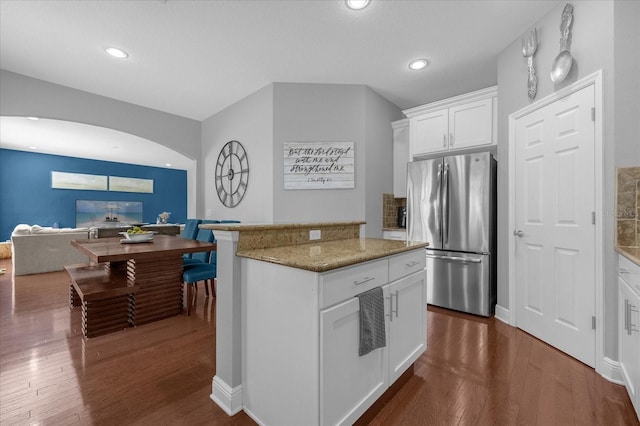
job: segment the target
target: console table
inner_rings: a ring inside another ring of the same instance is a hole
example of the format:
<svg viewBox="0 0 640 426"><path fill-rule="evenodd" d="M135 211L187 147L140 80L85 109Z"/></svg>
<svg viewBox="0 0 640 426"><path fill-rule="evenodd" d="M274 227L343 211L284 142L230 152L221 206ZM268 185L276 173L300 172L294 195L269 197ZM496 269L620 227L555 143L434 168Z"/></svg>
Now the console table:
<svg viewBox="0 0 640 426"><path fill-rule="evenodd" d="M164 235L175 236L181 234L180 225L174 224L151 224L149 225L142 225L141 228L146 231L152 231L160 235ZM125 232L132 227L130 226L117 226L113 227L96 227L96 238L105 238L118 237L120 232Z"/></svg>

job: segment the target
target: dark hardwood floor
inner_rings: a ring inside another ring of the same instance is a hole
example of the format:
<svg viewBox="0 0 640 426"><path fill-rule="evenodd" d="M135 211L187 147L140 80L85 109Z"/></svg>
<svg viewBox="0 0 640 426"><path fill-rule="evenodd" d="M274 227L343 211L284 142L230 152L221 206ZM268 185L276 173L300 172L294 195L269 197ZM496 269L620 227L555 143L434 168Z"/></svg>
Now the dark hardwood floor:
<svg viewBox="0 0 640 426"><path fill-rule="evenodd" d="M230 418L209 399L215 367L215 299L206 298L200 286L195 315L179 316L87 340L82 338L80 309L69 310L68 280L65 272L12 277L10 259L0 260L0 267L9 269L0 279L0 424L101 425L254 425L253 421L242 412ZM624 388L604 380L590 368L526 334L492 318L485 319L430 307L428 315L428 350L415 364L415 374L377 414L370 424L379 425L640 425Z"/></svg>

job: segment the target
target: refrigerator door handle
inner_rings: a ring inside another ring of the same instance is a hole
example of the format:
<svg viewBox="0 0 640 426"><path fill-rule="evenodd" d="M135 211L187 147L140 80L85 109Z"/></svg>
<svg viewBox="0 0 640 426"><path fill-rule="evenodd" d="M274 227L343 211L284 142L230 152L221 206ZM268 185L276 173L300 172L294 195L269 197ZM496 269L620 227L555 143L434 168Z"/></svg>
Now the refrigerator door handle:
<svg viewBox="0 0 640 426"><path fill-rule="evenodd" d="M440 163L438 164L437 181L437 185L438 191L436 201L437 199L436 212L436 234L437 242L441 242L442 240L441 215L442 217L442 201L441 197L442 197L441 191L442 171L442 164Z"/></svg>
<svg viewBox="0 0 640 426"><path fill-rule="evenodd" d="M443 192L442 197L443 201L442 202L443 207L442 211L443 243L448 245L449 229L449 176L449 168L447 163L445 161L444 168L444 179L442 191Z"/></svg>
<svg viewBox="0 0 640 426"><path fill-rule="evenodd" d="M454 256L445 256L433 255L427 254L426 257L430 258L447 260L464 262L473 263L481 263L482 261L481 259L475 258L469 258Z"/></svg>

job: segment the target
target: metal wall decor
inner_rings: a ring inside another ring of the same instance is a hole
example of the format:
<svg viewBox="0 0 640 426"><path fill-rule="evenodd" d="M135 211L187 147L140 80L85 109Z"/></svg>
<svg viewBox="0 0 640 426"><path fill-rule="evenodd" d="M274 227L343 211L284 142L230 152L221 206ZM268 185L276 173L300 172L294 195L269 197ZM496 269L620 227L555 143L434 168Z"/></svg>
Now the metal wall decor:
<svg viewBox="0 0 640 426"><path fill-rule="evenodd" d="M533 61L537 48L537 38L536 29L534 28L525 34L522 40L522 52L524 57L527 58L528 66L528 79L527 83L529 99L533 100L535 98L537 91L537 79L535 71L534 60Z"/></svg>
<svg viewBox="0 0 640 426"><path fill-rule="evenodd" d="M243 198L248 187L249 171L249 165L247 153L241 143L236 140L232 140L224 145L219 154L215 168L215 185L217 194L221 202L228 207L234 207L238 205Z"/></svg>
<svg viewBox="0 0 640 426"><path fill-rule="evenodd" d="M568 47L568 41L570 37L571 27L573 20L573 6L567 3L563 10L560 27L561 36L560 43L560 51L554 60L550 74L550 77L553 83L558 83L563 81L570 71L572 64L572 56Z"/></svg>

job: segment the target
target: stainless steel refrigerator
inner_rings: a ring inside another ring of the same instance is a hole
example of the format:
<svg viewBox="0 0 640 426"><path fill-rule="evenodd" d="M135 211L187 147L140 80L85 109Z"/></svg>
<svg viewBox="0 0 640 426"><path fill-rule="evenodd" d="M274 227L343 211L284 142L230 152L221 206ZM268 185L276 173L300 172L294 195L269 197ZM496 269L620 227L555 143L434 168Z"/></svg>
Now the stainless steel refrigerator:
<svg viewBox="0 0 640 426"><path fill-rule="evenodd" d="M427 302L434 305L483 316L491 316L495 313L496 292L496 161L490 152L450 156L408 163L407 177L407 238L411 241L426 241L430 243L426 251L427 261Z"/></svg>

